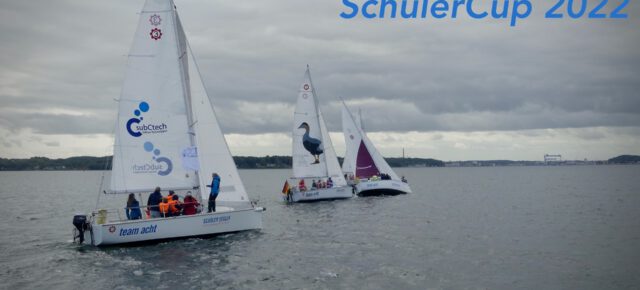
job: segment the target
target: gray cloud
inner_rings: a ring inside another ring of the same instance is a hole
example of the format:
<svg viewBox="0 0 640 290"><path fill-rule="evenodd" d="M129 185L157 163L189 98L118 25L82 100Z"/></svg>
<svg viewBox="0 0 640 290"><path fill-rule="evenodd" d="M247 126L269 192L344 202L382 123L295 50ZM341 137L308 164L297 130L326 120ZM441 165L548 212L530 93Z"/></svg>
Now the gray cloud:
<svg viewBox="0 0 640 290"><path fill-rule="evenodd" d="M457 131L639 126L640 120L640 54L639 5L629 5L630 20L581 20L543 21L539 11L514 29L502 22L461 19L455 21L417 20L345 20L340 18L341 1L304 1L290 0L268 1L177 1L177 5L192 47L198 58L203 77L226 133L289 132L291 113L306 64L310 64L329 128L337 132L341 127L337 97L341 97L365 110L365 123L369 131ZM68 1L6 1L0 7L0 100L3 107L29 109L54 108L91 113L81 116L28 113L2 114L0 124L11 130L29 129L42 134L80 134L111 133L116 107L113 99L118 97L126 64L126 55L132 39L142 1L82 2Z"/></svg>

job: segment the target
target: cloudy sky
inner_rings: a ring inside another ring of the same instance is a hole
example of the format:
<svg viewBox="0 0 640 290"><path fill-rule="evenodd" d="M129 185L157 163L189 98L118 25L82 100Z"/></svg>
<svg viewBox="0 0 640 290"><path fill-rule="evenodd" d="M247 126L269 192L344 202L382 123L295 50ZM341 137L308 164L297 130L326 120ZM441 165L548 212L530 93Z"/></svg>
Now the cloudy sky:
<svg viewBox="0 0 640 290"><path fill-rule="evenodd" d="M346 10L340 0L274 0L270 1L176 0L177 8L234 155L290 155L290 132L293 109L306 64L310 66L337 153L344 152L338 96L344 98L353 109L362 109L365 128L381 152L388 157L400 156L404 147L408 156L437 158L443 160L496 159L541 160L545 153L562 154L565 159L605 159L622 154L640 154L640 5L634 0L627 8L628 20L545 20L542 16L551 1L537 1L533 15L512 28L506 20L472 20L464 14L457 19L341 19L339 13ZM23 158L35 156L60 157L111 154L117 103L124 74L127 54L132 41L143 0L80 1L0 0L0 157Z"/></svg>

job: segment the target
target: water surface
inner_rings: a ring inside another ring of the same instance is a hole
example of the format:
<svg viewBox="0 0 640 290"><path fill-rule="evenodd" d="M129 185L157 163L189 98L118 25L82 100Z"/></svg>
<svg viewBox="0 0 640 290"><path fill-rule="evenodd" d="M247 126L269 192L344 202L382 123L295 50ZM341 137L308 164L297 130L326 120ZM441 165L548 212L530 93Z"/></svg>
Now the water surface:
<svg viewBox="0 0 640 290"><path fill-rule="evenodd" d="M95 208L102 172L0 172L0 196L3 200L0 245L0 288L99 289L209 288L230 289L484 289L637 289L640 282L640 166L577 166L569 167L422 168L398 169L398 173L407 176L413 189L413 194L390 197L355 198L348 200L288 205L282 203L279 191L290 170L244 170L241 174L251 197L267 208L263 230L224 235L208 239L189 239L144 246L99 249L71 244L72 215ZM126 196L103 196L100 201L109 206L123 207Z"/></svg>

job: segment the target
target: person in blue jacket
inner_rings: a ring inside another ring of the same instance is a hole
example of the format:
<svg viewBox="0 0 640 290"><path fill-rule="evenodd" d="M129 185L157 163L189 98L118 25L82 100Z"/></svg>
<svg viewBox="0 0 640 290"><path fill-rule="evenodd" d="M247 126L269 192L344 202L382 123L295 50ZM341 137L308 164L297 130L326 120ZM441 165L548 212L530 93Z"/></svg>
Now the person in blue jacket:
<svg viewBox="0 0 640 290"><path fill-rule="evenodd" d="M217 173L213 173L212 176L212 180L211 185L206 186L211 188L211 189L209 197L208 206L208 212L215 212L216 203L216 199L219 193L220 185L221 180L219 175Z"/></svg>
<svg viewBox="0 0 640 290"><path fill-rule="evenodd" d="M141 211L139 206L139 202L135 199L135 195L132 193L130 193L127 202L126 213L127 219L132 220L141 219L142 217Z"/></svg>

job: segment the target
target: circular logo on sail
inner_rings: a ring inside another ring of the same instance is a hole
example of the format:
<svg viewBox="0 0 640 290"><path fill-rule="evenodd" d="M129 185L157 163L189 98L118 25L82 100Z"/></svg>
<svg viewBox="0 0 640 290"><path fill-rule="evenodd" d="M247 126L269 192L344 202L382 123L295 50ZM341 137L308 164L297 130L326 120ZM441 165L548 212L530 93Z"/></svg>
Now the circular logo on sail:
<svg viewBox="0 0 640 290"><path fill-rule="evenodd" d="M157 124L143 123L141 122L144 120L143 113L147 113L150 109L150 105L146 102L142 101L144 102L139 103L138 108L133 111L134 117L128 120L126 124L126 129L129 134L134 137L139 137L145 134L166 133L169 127L164 123Z"/></svg>
<svg viewBox="0 0 640 290"><path fill-rule="evenodd" d="M310 87L309 84L304 84L303 88L305 89L303 90L309 90Z"/></svg>
<svg viewBox="0 0 640 290"><path fill-rule="evenodd" d="M153 40L157 40L161 39L162 35L162 34L161 30L157 28L153 28L150 33L150 35Z"/></svg>
<svg viewBox="0 0 640 290"><path fill-rule="evenodd" d="M114 233L116 231L116 227L112 225L113 226L110 226L108 230L110 233Z"/></svg>
<svg viewBox="0 0 640 290"><path fill-rule="evenodd" d="M133 173L140 174L156 173L156 174L161 176L165 176L169 175L172 171L173 167L172 162L169 158L161 156L161 152L159 148L155 147L152 142L145 142L143 146L145 151L153 154L152 158L155 162L151 163L141 164L134 164L132 168Z"/></svg>
<svg viewBox="0 0 640 290"><path fill-rule="evenodd" d="M149 21L151 25L158 26L160 25L162 20L160 16L156 14L155 14L151 16L150 15Z"/></svg>

